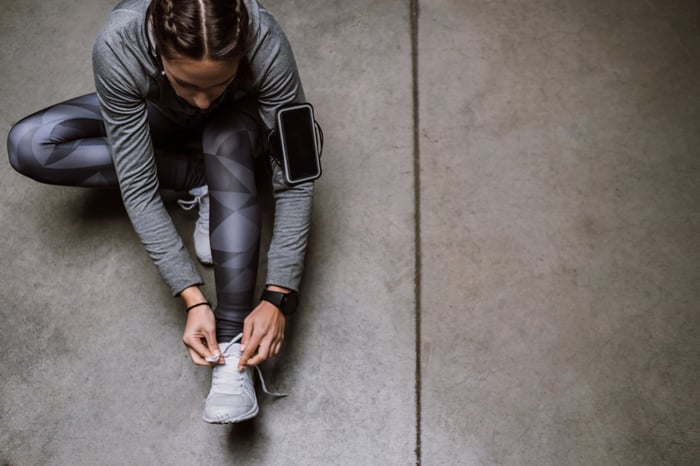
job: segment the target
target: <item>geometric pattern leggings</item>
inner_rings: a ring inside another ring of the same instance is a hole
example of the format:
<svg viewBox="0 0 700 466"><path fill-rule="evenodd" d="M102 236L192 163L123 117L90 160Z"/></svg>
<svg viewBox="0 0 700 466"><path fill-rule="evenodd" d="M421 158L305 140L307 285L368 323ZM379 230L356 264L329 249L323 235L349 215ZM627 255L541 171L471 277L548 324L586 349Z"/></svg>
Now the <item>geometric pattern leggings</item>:
<svg viewBox="0 0 700 466"><path fill-rule="evenodd" d="M207 183L210 197L210 239L216 284L217 304L215 311L218 341L228 341L242 331L244 318L251 312L257 271L260 237L260 225L254 169L255 146L258 131L256 123L249 117L233 110L217 110L201 129L193 130L176 125L156 108L148 105L149 125L154 148L160 187L184 191ZM8 152L11 164L15 170L40 182L68 186L119 187L96 94L92 93L58 104L26 117L13 127L8 136ZM203 160L197 157L203 153Z"/></svg>

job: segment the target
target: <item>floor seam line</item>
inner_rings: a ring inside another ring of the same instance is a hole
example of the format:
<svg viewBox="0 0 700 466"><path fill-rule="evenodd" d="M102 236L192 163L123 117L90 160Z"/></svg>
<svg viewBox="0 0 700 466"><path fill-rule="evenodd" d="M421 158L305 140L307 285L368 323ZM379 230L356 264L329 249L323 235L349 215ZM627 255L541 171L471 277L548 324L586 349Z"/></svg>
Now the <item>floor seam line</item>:
<svg viewBox="0 0 700 466"><path fill-rule="evenodd" d="M415 371L415 388L416 446L415 451L416 465L420 466L422 459L422 391L421 368L421 322L422 298L421 294L422 278L421 243L421 215L420 202L421 196L420 173L420 137L418 63L418 0L411 0L410 4L411 22L412 99L413 123L413 156L414 188L414 207L415 211L414 222L414 258L415 274L414 278L415 294L415 356L416 360Z"/></svg>

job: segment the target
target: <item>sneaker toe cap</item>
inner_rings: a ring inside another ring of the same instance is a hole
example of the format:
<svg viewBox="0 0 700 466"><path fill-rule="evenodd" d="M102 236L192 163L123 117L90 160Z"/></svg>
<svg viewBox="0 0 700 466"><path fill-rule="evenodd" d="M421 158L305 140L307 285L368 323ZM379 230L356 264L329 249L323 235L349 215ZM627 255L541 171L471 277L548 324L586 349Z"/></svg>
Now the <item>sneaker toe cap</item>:
<svg viewBox="0 0 700 466"><path fill-rule="evenodd" d="M205 421L226 423L235 422L253 417L257 414L258 410L257 402L244 395L213 395L208 398L206 402L203 416Z"/></svg>

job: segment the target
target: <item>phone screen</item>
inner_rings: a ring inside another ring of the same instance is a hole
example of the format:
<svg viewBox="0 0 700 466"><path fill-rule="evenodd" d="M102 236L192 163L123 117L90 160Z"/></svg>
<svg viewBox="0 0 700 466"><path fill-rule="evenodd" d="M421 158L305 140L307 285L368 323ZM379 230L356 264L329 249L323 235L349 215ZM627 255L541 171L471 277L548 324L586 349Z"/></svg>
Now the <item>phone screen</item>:
<svg viewBox="0 0 700 466"><path fill-rule="evenodd" d="M297 182L317 178L320 174L320 169L312 109L306 105L283 110L280 114L281 137L287 173L287 177L290 182Z"/></svg>

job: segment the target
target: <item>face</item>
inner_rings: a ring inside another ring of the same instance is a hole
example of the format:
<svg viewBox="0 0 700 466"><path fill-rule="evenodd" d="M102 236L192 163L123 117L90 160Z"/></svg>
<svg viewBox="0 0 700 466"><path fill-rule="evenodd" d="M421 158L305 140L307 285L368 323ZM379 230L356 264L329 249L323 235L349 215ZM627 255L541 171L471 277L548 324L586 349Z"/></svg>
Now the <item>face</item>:
<svg viewBox="0 0 700 466"><path fill-rule="evenodd" d="M236 76L238 68L238 61L215 61L207 58L199 60L178 57L167 60L163 56L162 61L165 74L176 93L182 98L195 107L205 110L219 97L223 94L226 88Z"/></svg>

